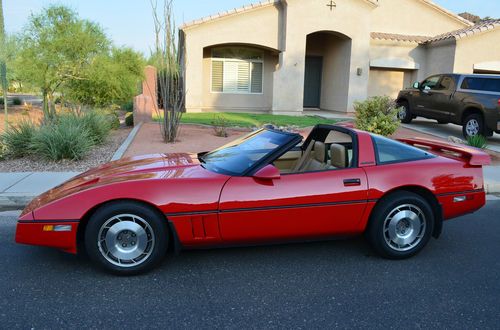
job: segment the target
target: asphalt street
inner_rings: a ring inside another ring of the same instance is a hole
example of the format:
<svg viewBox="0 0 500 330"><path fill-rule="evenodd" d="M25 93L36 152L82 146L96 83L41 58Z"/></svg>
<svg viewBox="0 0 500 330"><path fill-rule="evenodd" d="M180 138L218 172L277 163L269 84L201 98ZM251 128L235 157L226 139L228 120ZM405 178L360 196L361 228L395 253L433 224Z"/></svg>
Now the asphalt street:
<svg viewBox="0 0 500 330"><path fill-rule="evenodd" d="M422 253L412 259L401 261L388 261L375 256L362 238L325 242L184 252L177 256L169 256L159 268L143 276L131 277L116 277L95 269L88 260L51 249L14 244L15 216L10 213L0 213L0 328L149 328L333 328L416 328L499 329L500 322L500 201L490 201L481 211L446 223L440 240L433 239Z"/></svg>

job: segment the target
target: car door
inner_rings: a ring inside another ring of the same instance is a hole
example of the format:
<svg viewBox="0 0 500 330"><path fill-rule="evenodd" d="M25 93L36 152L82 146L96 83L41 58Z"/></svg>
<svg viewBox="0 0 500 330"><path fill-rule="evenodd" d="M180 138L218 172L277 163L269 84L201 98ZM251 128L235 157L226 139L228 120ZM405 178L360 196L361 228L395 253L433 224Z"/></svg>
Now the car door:
<svg viewBox="0 0 500 330"><path fill-rule="evenodd" d="M367 179L364 170L360 168L347 168L319 172L299 173L282 175L279 179L264 181L250 177L232 177L223 188L220 199L220 205L219 222L222 239L226 242L241 243L239 242L278 241L300 239L311 239L336 235L351 234L356 232L367 203Z"/></svg>
<svg viewBox="0 0 500 330"><path fill-rule="evenodd" d="M425 101L425 105L427 113L430 118L446 122L449 122L451 114L452 108L451 98L455 89L455 82L453 77L449 75L443 75L437 84L427 91L422 91L426 94Z"/></svg>
<svg viewBox="0 0 500 330"><path fill-rule="evenodd" d="M418 90L414 93L413 98L412 112L421 116L427 117L430 116L430 109L429 111L430 103L430 98L432 95L432 91L437 85L441 78L440 74L426 78L420 85Z"/></svg>

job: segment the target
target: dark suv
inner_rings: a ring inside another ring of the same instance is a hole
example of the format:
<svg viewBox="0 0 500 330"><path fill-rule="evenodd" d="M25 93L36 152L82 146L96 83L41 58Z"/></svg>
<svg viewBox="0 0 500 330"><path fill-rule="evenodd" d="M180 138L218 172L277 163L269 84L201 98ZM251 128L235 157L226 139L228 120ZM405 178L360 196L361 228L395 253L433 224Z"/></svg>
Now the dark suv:
<svg viewBox="0 0 500 330"><path fill-rule="evenodd" d="M415 83L412 88L401 91L398 96L397 102L401 109L398 116L402 123L409 123L418 116L436 120L441 124L450 123L462 125L464 138L476 135L492 136L494 132L500 133L500 75L479 75L441 74L429 77L421 83Z"/></svg>

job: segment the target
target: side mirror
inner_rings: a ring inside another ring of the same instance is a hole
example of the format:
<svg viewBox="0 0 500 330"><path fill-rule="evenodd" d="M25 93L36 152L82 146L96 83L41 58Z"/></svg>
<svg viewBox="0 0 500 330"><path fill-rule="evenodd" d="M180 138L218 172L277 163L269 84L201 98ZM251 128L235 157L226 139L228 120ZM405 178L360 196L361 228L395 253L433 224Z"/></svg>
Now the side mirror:
<svg viewBox="0 0 500 330"><path fill-rule="evenodd" d="M413 88L416 89L420 89L420 83L419 82L415 82L413 85Z"/></svg>
<svg viewBox="0 0 500 330"><path fill-rule="evenodd" d="M269 180L280 179L280 173L278 169L274 166L270 164L262 168L253 175L253 178L263 180Z"/></svg>

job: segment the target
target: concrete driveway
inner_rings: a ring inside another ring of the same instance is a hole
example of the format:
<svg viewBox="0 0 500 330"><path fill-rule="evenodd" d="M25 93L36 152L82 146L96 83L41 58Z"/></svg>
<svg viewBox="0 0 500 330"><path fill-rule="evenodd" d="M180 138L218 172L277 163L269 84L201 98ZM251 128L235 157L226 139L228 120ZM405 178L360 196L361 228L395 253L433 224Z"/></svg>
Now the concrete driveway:
<svg viewBox="0 0 500 330"><path fill-rule="evenodd" d="M450 136L453 136L458 138L463 139L462 131L462 127L458 125L450 124L443 124L445 125L438 124L436 120L427 119L418 117L420 118L415 119L409 124L403 124L402 126L406 128L416 130L420 132L425 133L446 139ZM500 152L500 134L493 133L495 134L488 139L488 144L487 148L491 150L496 152Z"/></svg>

